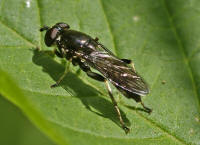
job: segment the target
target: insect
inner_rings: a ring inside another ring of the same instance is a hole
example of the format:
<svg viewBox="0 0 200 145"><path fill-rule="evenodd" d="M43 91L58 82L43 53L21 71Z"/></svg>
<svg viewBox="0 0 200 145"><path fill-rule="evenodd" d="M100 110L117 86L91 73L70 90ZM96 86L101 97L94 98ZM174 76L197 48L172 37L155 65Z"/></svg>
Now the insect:
<svg viewBox="0 0 200 145"><path fill-rule="evenodd" d="M99 42L97 37L94 39L90 36L84 33L75 30L71 30L69 25L65 23L60 22L51 27L45 26L40 29L41 32L46 30L46 32L44 40L45 44L49 47L57 45L57 48L53 50L57 56L61 58L65 58L71 62L74 66L78 65L88 76L98 81L105 83L108 93L111 99L118 116L121 126L127 134L130 130L125 124L122 117L116 101L115 101L109 82L115 86L122 94L128 98L134 99L136 102L140 102L146 112L151 113L152 110L144 105L140 97L149 93L148 87L142 78L138 74L135 70L134 65L131 60L127 59L121 59L116 56L109 50ZM56 83L51 86L52 88L58 86L63 79L67 73L70 67L66 67L64 74L62 75ZM92 72L91 68L98 70L101 74Z"/></svg>

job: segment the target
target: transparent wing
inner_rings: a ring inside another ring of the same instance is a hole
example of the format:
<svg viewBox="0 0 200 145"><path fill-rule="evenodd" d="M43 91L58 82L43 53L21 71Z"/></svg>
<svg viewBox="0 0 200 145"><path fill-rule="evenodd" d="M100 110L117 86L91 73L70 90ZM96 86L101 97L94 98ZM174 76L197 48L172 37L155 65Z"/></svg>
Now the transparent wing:
<svg viewBox="0 0 200 145"><path fill-rule="evenodd" d="M102 44L98 42L96 42L98 45L98 50L101 51L102 51L102 50L107 52L108 53L113 56L115 56L113 53Z"/></svg>
<svg viewBox="0 0 200 145"><path fill-rule="evenodd" d="M133 93L140 95L144 95L148 94L149 91L147 86L143 79L131 68L125 63L113 55L110 55L110 53L106 51L107 52L93 51L88 57L87 55L87 59L86 59L89 65L90 65L97 70L102 74L115 86Z"/></svg>

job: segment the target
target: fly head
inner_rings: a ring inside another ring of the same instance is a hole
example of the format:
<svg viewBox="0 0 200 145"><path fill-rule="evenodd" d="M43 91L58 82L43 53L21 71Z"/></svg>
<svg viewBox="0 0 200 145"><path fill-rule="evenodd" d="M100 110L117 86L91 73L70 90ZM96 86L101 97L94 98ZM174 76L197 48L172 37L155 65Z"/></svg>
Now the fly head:
<svg viewBox="0 0 200 145"><path fill-rule="evenodd" d="M45 30L46 30L46 32L44 40L45 44L49 47L52 46L59 37L63 30L67 30L71 27L67 24L62 22L58 22L60 23L57 23L53 26L51 28L47 26L42 27L40 30L41 32Z"/></svg>

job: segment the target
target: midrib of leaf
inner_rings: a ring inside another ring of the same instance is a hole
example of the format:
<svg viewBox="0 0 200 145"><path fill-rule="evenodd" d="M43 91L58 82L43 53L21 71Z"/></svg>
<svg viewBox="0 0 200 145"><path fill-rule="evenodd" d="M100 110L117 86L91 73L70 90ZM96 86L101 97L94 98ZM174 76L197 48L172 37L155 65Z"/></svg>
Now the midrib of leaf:
<svg viewBox="0 0 200 145"><path fill-rule="evenodd" d="M78 30L81 31L82 30L82 26L81 28L82 24L81 21L78 15L77 10L76 12L76 18L78 21ZM78 9L78 5L79 1L76 1L76 9Z"/></svg>
<svg viewBox="0 0 200 145"><path fill-rule="evenodd" d="M4 26L5 27L10 31L16 36L23 40L29 45L32 47L35 47L35 44L34 44L29 40L23 36L15 30L12 28L8 26L2 21L0 19L0 24Z"/></svg>
<svg viewBox="0 0 200 145"><path fill-rule="evenodd" d="M113 46L115 51L115 55L119 56L117 49L116 44L115 38L112 32L111 26L108 20L108 18L105 12L104 7L102 3L102 0L98 0L103 13L105 20L106 23L109 30L109 31L111 38Z"/></svg>
<svg viewBox="0 0 200 145"><path fill-rule="evenodd" d="M176 26L174 23L171 12L170 11L170 10L167 5L166 0L162 0L162 2L166 11L166 14L170 24L172 30L174 34L176 39L177 39L177 43L179 47L177 48L179 48L181 53L182 53L183 61L187 67L189 76L190 76L192 83L193 91L195 95L195 97L197 101L194 102L197 102L198 110L200 113L200 101L198 95L197 84L194 78L194 76L192 68L188 58L186 50L184 46L181 38L179 34L178 33Z"/></svg>
<svg viewBox="0 0 200 145"><path fill-rule="evenodd" d="M40 7L41 5L39 1L40 0L36 0L37 6L38 15L39 23L40 27L42 27L42 23L43 25L40 11ZM42 33L40 33L40 38L39 41L40 39L39 44L40 48L42 45ZM39 33L39 28L38 31Z"/></svg>

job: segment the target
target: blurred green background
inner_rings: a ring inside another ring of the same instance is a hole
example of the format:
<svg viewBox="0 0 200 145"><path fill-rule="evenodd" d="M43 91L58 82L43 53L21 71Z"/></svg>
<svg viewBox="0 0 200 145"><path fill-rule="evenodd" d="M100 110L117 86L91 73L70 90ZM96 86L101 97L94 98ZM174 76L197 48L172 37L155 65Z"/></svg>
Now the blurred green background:
<svg viewBox="0 0 200 145"><path fill-rule="evenodd" d="M4 98L1 95L0 98L0 141L0 145L55 145L53 142L37 128L32 124L16 106L12 104Z"/></svg>

